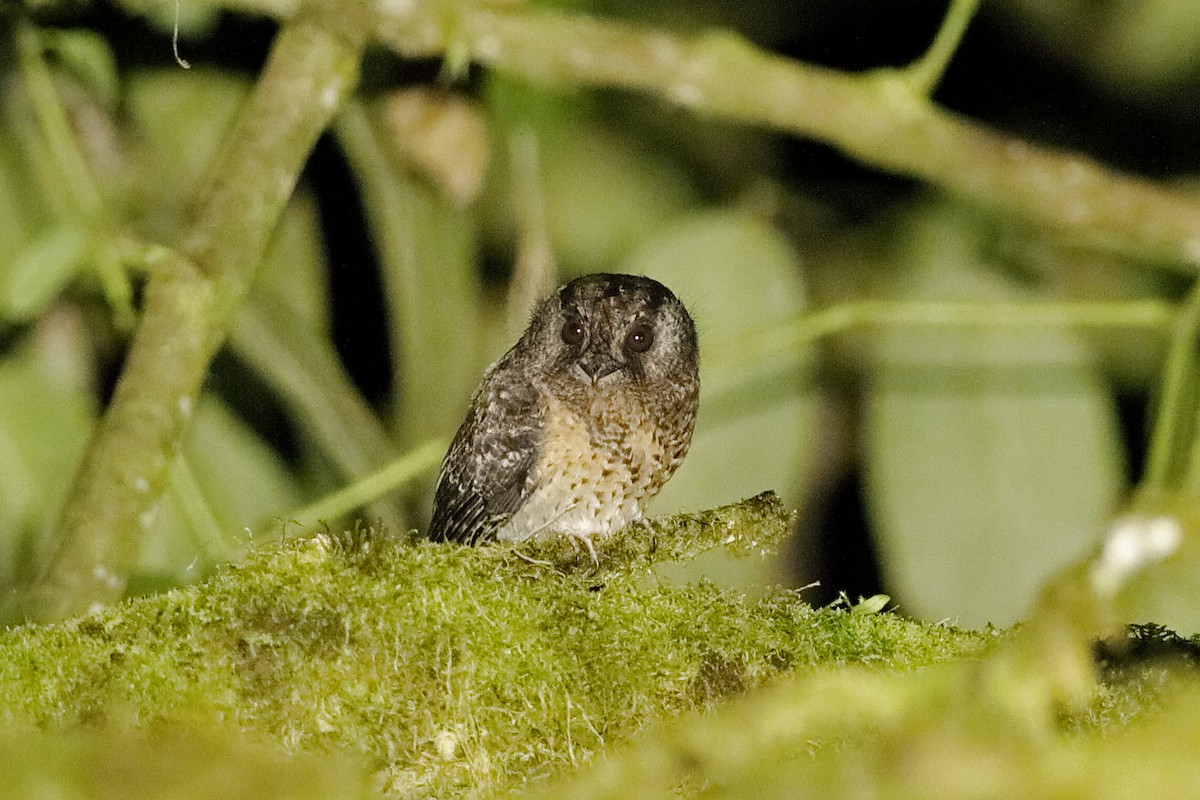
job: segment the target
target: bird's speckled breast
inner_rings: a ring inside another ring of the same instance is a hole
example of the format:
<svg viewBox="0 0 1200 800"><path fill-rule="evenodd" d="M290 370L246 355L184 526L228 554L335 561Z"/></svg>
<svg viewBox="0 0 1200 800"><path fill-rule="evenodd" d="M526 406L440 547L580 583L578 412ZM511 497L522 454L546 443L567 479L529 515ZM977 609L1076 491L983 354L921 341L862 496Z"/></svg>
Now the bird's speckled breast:
<svg viewBox="0 0 1200 800"><path fill-rule="evenodd" d="M682 458L679 446L670 447L655 436L655 426L647 424L647 410L636 395L621 393L599 393L584 410L552 396L546 396L545 425L538 466L528 477L529 497L517 513L496 531L497 539L518 540L559 532L586 538L606 535L641 517L644 505L669 477Z"/></svg>

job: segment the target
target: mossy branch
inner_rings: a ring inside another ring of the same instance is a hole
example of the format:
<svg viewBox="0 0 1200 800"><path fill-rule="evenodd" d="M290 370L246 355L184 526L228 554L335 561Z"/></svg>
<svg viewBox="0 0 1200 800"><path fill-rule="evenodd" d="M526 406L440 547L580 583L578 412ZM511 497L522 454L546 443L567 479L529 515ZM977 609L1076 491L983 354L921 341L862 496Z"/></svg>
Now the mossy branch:
<svg viewBox="0 0 1200 800"><path fill-rule="evenodd" d="M566 773L647 726L821 664L863 664L904 670L978 652L995 634L914 623L894 615L809 607L794 591L775 590L756 600L706 582L678 586L652 576L653 563L722 545L751 558L775 547L790 530L792 517L771 494L731 506L632 526L601 543L599 572L569 543L537 549L504 543L475 547L439 544L369 529L310 535L255 549L243 564L224 566L204 584L118 603L96 615L45 625L27 625L0 633L0 714L7 728L35 726L54 733L98 726L106 730L188 727L203 732L232 725L255 740L291 750L364 753L379 771L377 783L392 797L492 797L546 775ZM879 710L864 693L853 707L860 716ZM237 767L236 778L253 774L252 766ZM830 697L827 709L845 710Z"/></svg>
<svg viewBox="0 0 1200 800"><path fill-rule="evenodd" d="M1163 773L1195 782L1198 772L1182 743L1195 749L1194 690L1178 694L1162 683L1131 710L1143 724L1063 735L1062 715L1087 708L1096 684L1093 639L1141 612L1146 595L1177 593L1171 571L1191 573L1200 560L1200 541L1171 518L1135 515L1115 523L1098 553L1053 580L1027 623L1008 636L921 624L861 607L811 609L792 591L774 591L755 601L706 583L676 586L650 578L653 563L725 543L744 553L775 546L792 521L773 496L764 495L734 506L632 526L602 546L598 573L567 544L558 551L503 544L476 548L442 545L366 529L308 536L257 549L242 566L225 566L203 585L123 602L95 616L0 633L0 717L11 730L39 728L54 738L30 742L58 753L62 730L104 731L117 764L169 757L151 741L133 739L141 730L213 732L231 724L258 742L306 755L352 750L373 761L384 797L491 797L526 786L534 797L679 797L681 787L715 797L945 797L1016 796L1095 796L1114 754L1140 779ZM56 763L18 762L17 773L55 785L66 781ZM231 765L230 786L254 785L256 754ZM330 769L355 786L364 778L337 760ZM1165 715L1148 713L1160 699L1178 709Z"/></svg>
<svg viewBox="0 0 1200 800"><path fill-rule="evenodd" d="M536 568L548 567L558 571L589 573L614 569L627 573L647 569L655 563L690 560L707 551L722 548L740 557L765 555L775 550L791 531L794 520L774 492L765 492L737 504L694 514L681 514L629 526L594 543L596 562L592 562L583 545L571 537L562 536L524 544L517 549Z"/></svg>
<svg viewBox="0 0 1200 800"><path fill-rule="evenodd" d="M282 28L261 78L197 202L194 220L176 248L151 268L143 314L112 401L92 441L63 512L57 552L32 595L32 615L51 618L82 612L120 596L145 522L163 487L167 470L213 355L224 341L231 322L264 255L269 238L312 147L349 91L355 86L363 41L354 37L352 26L299 17Z"/></svg>
<svg viewBox="0 0 1200 800"><path fill-rule="evenodd" d="M1195 570L1199 544L1193 531L1166 517L1131 515L1114 523L1096 555L1067 569L1048 584L1029 620L980 659L963 659L927 670L902 672L849 668L792 676L705 714L681 715L578 773L525 794L529 798L673 798L701 786L705 797L946 797L1094 795L1108 788L1096 775L1121 747L1103 746L1112 739L1129 743L1142 755L1121 757L1136 773L1156 772L1178 739L1195 742L1197 728L1185 702L1195 703L1195 681L1188 680L1188 692L1172 697L1173 713L1147 717L1133 741L1126 731L1110 731L1108 737L1061 737L1062 719L1094 702L1098 676L1093 650L1097 638L1114 633L1122 622L1140 616L1148 594L1171 594L1170 572ZM796 757L817 742L841 742L816 758ZM1199 774L1193 765L1183 773L1193 783Z"/></svg>

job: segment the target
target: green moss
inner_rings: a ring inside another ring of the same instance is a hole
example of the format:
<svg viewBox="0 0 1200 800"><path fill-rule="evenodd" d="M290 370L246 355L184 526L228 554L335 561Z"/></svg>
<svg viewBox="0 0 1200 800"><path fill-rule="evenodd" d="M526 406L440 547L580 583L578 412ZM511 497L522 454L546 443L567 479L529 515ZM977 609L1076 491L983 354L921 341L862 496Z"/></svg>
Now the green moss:
<svg viewBox="0 0 1200 800"><path fill-rule="evenodd" d="M810 608L792 592L776 591L754 601L706 583L675 587L648 578L650 564L662 557L684 557L721 545L752 555L770 549L788 531L790 518L771 495L737 506L628 529L600 546L598 569L582 549L565 540L539 545L469 548L434 544L368 530L308 536L257 551L245 564L228 567L200 586L125 602L88 618L9 630L0 637L0 714L9 722L31 722L45 729L138 729L161 723L236 728L292 751L363 751L374 762L385 789L397 794L484 795L574 767L648 726L770 682L781 674L852 662L902 670L978 651L992 635L919 625L893 615Z"/></svg>
<svg viewBox="0 0 1200 800"><path fill-rule="evenodd" d="M1143 718L1150 712L1158 711L1194 679L1200 666L1200 636L1185 638L1162 626L1153 623L1130 625L1119 634L1098 642L1094 648L1101 678L1087 707L1067 716L1063 721L1065 729L1080 732L1100 731L1109 734Z"/></svg>
<svg viewBox="0 0 1200 800"><path fill-rule="evenodd" d="M374 796L360 759L283 753L278 748L250 741L229 731L199 731L180 726L158 726L136 731L90 728L52 735L10 730L0 734L0 764L4 777L0 796L16 798L53 797L59 800L132 800L159 798L175 800L312 800L335 797L350 800Z"/></svg>
<svg viewBox="0 0 1200 800"><path fill-rule="evenodd" d="M734 700L710 715L687 715L657 729L567 779L551 782L523 795L528 800L558 798L609 800L696 797L717 800L751 797L757 800L855 800L859 798L921 798L925 800L976 800L980 798L1097 798L1194 797L1200 790L1200 767L1193 755L1200 742L1194 710L1200 699L1200 686L1179 687L1161 709L1110 735L1094 730L1090 735L1039 735L1014 723L1013 717L969 699L955 679L964 671L961 663L914 673L867 671L853 668L792 680ZM806 745L814 731L837 735L836 746L826 746L813 758Z"/></svg>

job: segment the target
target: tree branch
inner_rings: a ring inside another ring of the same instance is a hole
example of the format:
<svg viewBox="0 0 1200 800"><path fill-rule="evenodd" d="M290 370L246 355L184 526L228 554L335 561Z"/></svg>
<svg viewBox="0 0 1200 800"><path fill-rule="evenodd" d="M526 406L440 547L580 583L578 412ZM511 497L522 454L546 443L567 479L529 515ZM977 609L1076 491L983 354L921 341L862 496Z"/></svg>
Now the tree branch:
<svg viewBox="0 0 1200 800"><path fill-rule="evenodd" d="M58 551L32 593L31 614L42 619L83 612L120 596L140 541L140 535L162 490L169 465L213 355L225 340L231 322L264 255L272 231L316 140L356 82L363 41L348 21L359 22L346 3L328 20L299 17L282 28L263 73L205 187L200 190L194 221L173 253L151 269L142 321L136 332L113 399L88 450L63 512Z"/></svg>
<svg viewBox="0 0 1200 800"><path fill-rule="evenodd" d="M1194 272L1200 264L1200 199L1118 172L1076 154L1042 147L999 133L927 102L902 70L884 70L857 76L808 65L762 51L732 34L682 35L530 6L461 5L450 15L440 2L383 4L375 36L404 56L467 55L478 63L534 81L643 90L699 112L769 127L826 143L871 167L918 178L959 196L1016 215L1076 244L1167 262Z"/></svg>

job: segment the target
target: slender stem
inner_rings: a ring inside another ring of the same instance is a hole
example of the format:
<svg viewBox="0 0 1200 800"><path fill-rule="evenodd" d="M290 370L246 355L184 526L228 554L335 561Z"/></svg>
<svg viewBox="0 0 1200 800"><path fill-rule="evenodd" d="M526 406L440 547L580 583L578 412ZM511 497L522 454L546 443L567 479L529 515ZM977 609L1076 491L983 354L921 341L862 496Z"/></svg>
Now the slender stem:
<svg viewBox="0 0 1200 800"><path fill-rule="evenodd" d="M1200 436L1196 435L1200 428L1200 407L1192 408L1193 412L1192 418L1188 419L1189 426L1186 432L1190 438L1188 442L1186 465L1178 485L1182 492L1192 498L1200 497ZM1148 491L1158 487L1146 487ZM1191 374L1195 376L1195 370ZM1194 381L1191 387L1195 387ZM1193 369L1197 365L1193 364Z"/></svg>
<svg viewBox="0 0 1200 800"><path fill-rule="evenodd" d="M1193 288L1175 323L1166 360L1142 488L1148 492L1161 492L1184 485L1195 490L1198 476L1197 447L1193 415L1200 406L1192 399L1200 367L1197 363L1197 344L1200 339L1200 282ZM1191 451L1183 476L1178 474L1184 451ZM1189 446L1188 437L1193 439Z"/></svg>
<svg viewBox="0 0 1200 800"><path fill-rule="evenodd" d="M976 13L980 0L953 0L934 41L924 55L905 70L906 78L914 90L923 96L929 96L935 89L960 44L968 26Z"/></svg>
<svg viewBox="0 0 1200 800"><path fill-rule="evenodd" d="M49 70L43 57L40 37L36 29L28 23L20 23L17 32L19 62L26 89L41 131L61 177L57 185L64 193L69 203L89 222L95 222L104 211L104 205L90 168L80 149Z"/></svg>
<svg viewBox="0 0 1200 800"><path fill-rule="evenodd" d="M169 470L168 487L169 495L173 498L198 549L211 565L229 560L237 554L238 550L227 541L221 525L212 510L186 455L181 454L173 463Z"/></svg>
<svg viewBox="0 0 1200 800"><path fill-rule="evenodd" d="M365 104L349 103L336 121L335 132L355 173L380 263L381 281L386 294L398 404L396 440L401 447L408 447L451 430L461 421L461 408L478 379L482 367L483 323L477 310L481 307L476 269L476 244L470 215L434 193L396 166L373 114Z"/></svg>
<svg viewBox="0 0 1200 800"><path fill-rule="evenodd" d="M297 325L284 309L267 305L252 296L236 319L231 332L230 346L272 388L307 435L346 482L358 479L394 458L397 450L387 430L354 386L328 339L305 325ZM396 504L380 501L368 509L372 518L381 519L390 527L402 528L406 525Z"/></svg>
<svg viewBox="0 0 1200 800"><path fill-rule="evenodd" d="M505 301L506 331L513 340L521 333L537 300L548 295L553 291L557 275L557 262L551 237L542 181L540 147L536 134L530 127L520 127L507 136L507 151L511 174L512 196L510 200L518 231L517 244L512 275Z"/></svg>
<svg viewBox="0 0 1200 800"><path fill-rule="evenodd" d="M352 484L294 513L292 517L303 525L336 519L401 487L437 466L449 442L439 439L433 439L422 443L388 465L364 477Z"/></svg>
<svg viewBox="0 0 1200 800"><path fill-rule="evenodd" d="M183 236L177 251L152 272L147 285L144 311L111 402L90 445L64 507L56 553L33 590L31 613L43 620L83 612L121 596L149 513L164 488L168 467L190 417L202 380L263 257L271 234L312 147L356 81L363 41L345 33L355 7L346 6L325 26L318 20L300 18L282 27L262 75L199 197L195 219Z"/></svg>
<svg viewBox="0 0 1200 800"><path fill-rule="evenodd" d="M19 61L27 92L50 156L51 170L57 173L52 185L54 190L62 195L67 206L74 209L84 224L100 230L93 247L90 259L114 312L114 318L120 328L133 328L132 290L119 253L126 243L123 235L103 230L109 213L98 184L76 138L65 108L55 87L53 76L44 59L40 34L31 24L21 22L17 31Z"/></svg>
<svg viewBox="0 0 1200 800"><path fill-rule="evenodd" d="M1035 301L1026 303L938 302L908 302L884 300L867 300L840 304L800 316L789 323L773 327L728 345L716 344L710 364L718 369L730 368L739 364L756 362L765 357L805 347L823 338L855 330L877 327L945 327L961 329L996 328L1014 329L1044 327L1136 328L1165 331L1177 317L1177 310L1168 302L1152 300L1109 302L1067 302Z"/></svg>

